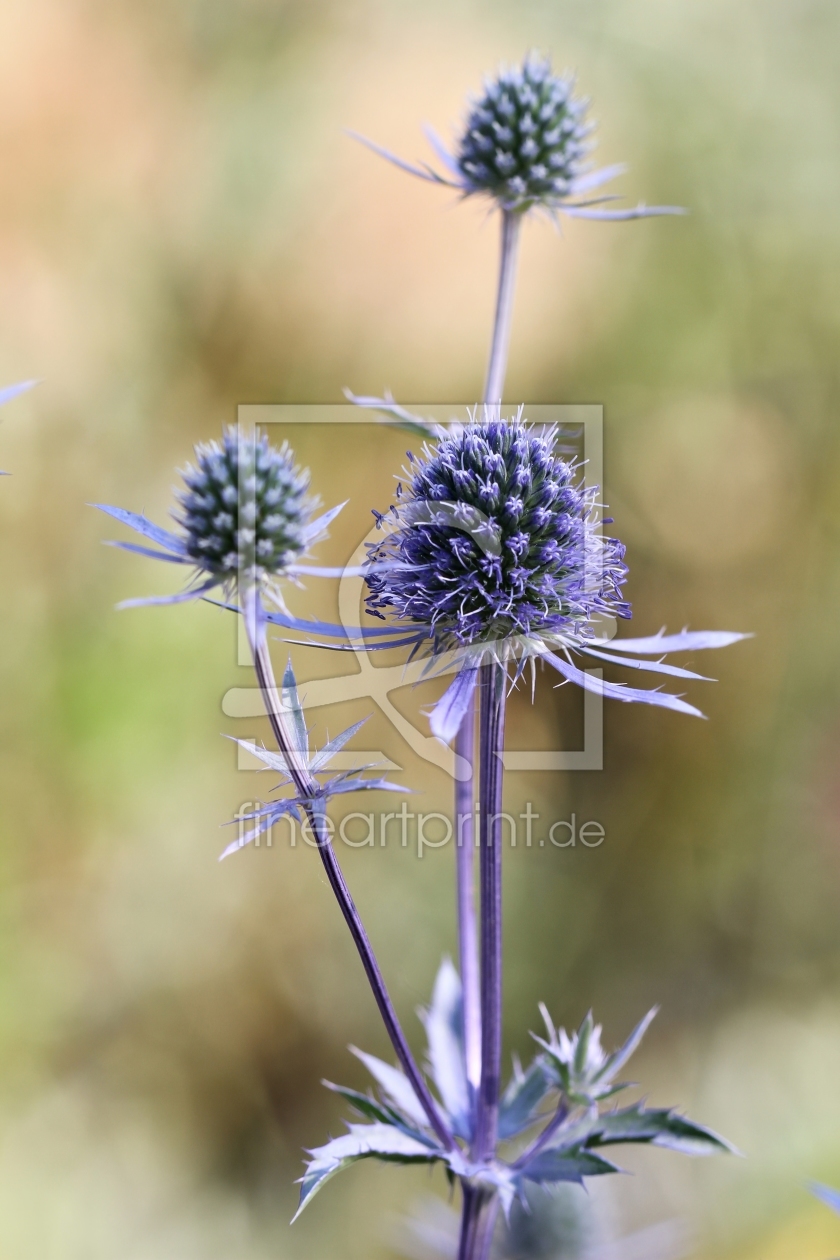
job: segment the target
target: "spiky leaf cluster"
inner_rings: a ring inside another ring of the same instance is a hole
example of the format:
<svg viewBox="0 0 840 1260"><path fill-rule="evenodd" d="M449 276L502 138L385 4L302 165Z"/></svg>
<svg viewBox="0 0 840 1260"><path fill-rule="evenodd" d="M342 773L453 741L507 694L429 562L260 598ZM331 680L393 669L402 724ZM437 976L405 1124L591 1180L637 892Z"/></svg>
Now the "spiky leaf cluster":
<svg viewBox="0 0 840 1260"><path fill-rule="evenodd" d="M307 526L313 505L308 498L309 473L296 467L288 443L273 448L265 435L250 437L233 427L226 429L221 442L214 441L196 446L196 465L189 465L182 473L186 489L178 495L182 513L176 518L185 531L185 551L196 567L225 582L247 573L255 582L280 574L307 549Z"/></svg>
<svg viewBox="0 0 840 1260"><path fill-rule="evenodd" d="M586 138L592 129L584 120L588 101L573 96L574 79L553 75L549 61L531 53L520 68L502 70L495 79L486 81L484 94L472 105L456 156L457 165L468 191L489 193L507 210L524 210L536 204L551 205L574 193L574 182L591 147Z"/></svg>
<svg viewBox="0 0 840 1260"><path fill-rule="evenodd" d="M408 790L381 777L363 778L364 773L377 767L377 763L365 763L334 773L331 763L355 734L365 725L366 718L353 724L316 751L310 748L309 735L292 665L289 659L283 678L280 696L283 714L287 719L290 741L288 753L274 752L241 739L233 739L237 744L262 763L264 767L280 774L278 788L285 788L294 782L296 769L310 786L308 792L258 805L252 813L238 815L238 822L251 822L255 825L226 847L220 857L220 861L257 839L287 814L302 822L302 812L323 812L330 797L363 791L404 792Z"/></svg>
<svg viewBox="0 0 840 1260"><path fill-rule="evenodd" d="M597 488L583 486L574 465L556 454L556 429L542 431L518 418L507 420L483 420L456 427L416 458L409 453L408 487L389 517L380 518L391 530L386 540L371 549L368 610L381 617L385 609L408 622L426 626L437 650L499 641L515 635L572 643L588 636L593 617L600 612L629 617L629 608L619 593L626 576L623 544L599 534L596 515Z"/></svg>
<svg viewBox="0 0 840 1260"><path fill-rule="evenodd" d="M635 1050L654 1012L644 1019L621 1049L610 1055L604 1053L590 1015L572 1038L554 1029L544 1012L550 1036L525 1072L518 1065L499 1107L499 1138L515 1145L512 1157L475 1165L471 1160L468 1146L473 1133L472 1099L467 1080L461 1017L461 983L451 962L445 959L436 981L431 1007L423 1016L429 1044L428 1063L438 1094L440 1111L451 1134L462 1144L446 1151L437 1139L407 1077L397 1068L361 1051L353 1050L376 1081L377 1094L331 1085L367 1123L350 1123L347 1133L311 1151L301 1186L299 1213L331 1176L360 1159L373 1158L388 1162L442 1164L448 1176L483 1185L498 1193L507 1213L516 1199L526 1202L528 1184L552 1186L618 1171L618 1167L599 1152L602 1147L626 1143L662 1146L690 1155L705 1155L732 1149L724 1139L671 1109L647 1109L639 1102L619 1110L599 1111L597 1101L627 1085L610 1085L616 1073ZM540 1124L543 1132L532 1136Z"/></svg>

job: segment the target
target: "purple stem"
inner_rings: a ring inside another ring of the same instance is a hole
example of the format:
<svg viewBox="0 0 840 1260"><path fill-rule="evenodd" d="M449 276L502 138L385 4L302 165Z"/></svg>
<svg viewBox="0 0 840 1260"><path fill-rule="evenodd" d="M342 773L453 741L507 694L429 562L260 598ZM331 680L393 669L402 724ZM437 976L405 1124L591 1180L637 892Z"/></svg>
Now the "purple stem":
<svg viewBox="0 0 840 1260"><path fill-rule="evenodd" d="M456 736L454 751L470 768L469 778L455 781L456 850L456 869L459 955L463 997L464 1048L467 1079L474 1092L478 1092L481 1070L481 1017L477 933L474 891L474 865L475 849L474 826L475 787L474 779L475 705L473 701Z"/></svg>
<svg viewBox="0 0 840 1260"><path fill-rule="evenodd" d="M483 1162L493 1158L496 1149L501 1068L502 1007L502 846L501 823L503 772L501 754L503 750L506 691L506 669L495 662L480 667L480 842L479 859L481 903L480 928L482 1033L482 1058L473 1158Z"/></svg>
<svg viewBox="0 0 840 1260"><path fill-rule="evenodd" d="M486 1260L490 1252L498 1207L498 1199L497 1195L465 1182L463 1190L463 1204L458 1254L458 1260Z"/></svg>
<svg viewBox="0 0 840 1260"><path fill-rule="evenodd" d="M459 951L463 998L465 1055L468 1080L474 1089L478 1088L481 1070L481 1015L477 937L475 918L473 834L474 771L466 781L455 780L455 809L457 845L456 866ZM522 214L502 211L500 263L492 340L483 396L485 405L501 403L507 365ZM474 750L475 706L473 702L455 738L454 752L474 769ZM459 829L464 818L463 832Z"/></svg>
<svg viewBox="0 0 840 1260"><path fill-rule="evenodd" d="M431 1127L446 1150L455 1150L456 1144L443 1121L409 1047L390 998L371 944L345 880L324 824L324 815L310 803L305 808L329 882L352 936L395 1053L427 1116ZM296 752L294 743L286 729L282 701L278 693L264 631L261 608L257 607L252 618L243 607L256 674L268 718L278 746L286 761L297 792L303 798L312 797L320 791L320 786L311 776L302 757Z"/></svg>
<svg viewBox="0 0 840 1260"><path fill-rule="evenodd" d="M501 403L506 372L511 326L521 224L523 216L521 212L502 211L501 255L495 314L490 355L484 394L484 404L496 405Z"/></svg>
<svg viewBox="0 0 840 1260"><path fill-rule="evenodd" d="M563 1095L553 1116L549 1122L532 1143L519 1157L512 1166L518 1169L523 1167L545 1148L549 1141L562 1126L568 1117L570 1109L567 1099Z"/></svg>

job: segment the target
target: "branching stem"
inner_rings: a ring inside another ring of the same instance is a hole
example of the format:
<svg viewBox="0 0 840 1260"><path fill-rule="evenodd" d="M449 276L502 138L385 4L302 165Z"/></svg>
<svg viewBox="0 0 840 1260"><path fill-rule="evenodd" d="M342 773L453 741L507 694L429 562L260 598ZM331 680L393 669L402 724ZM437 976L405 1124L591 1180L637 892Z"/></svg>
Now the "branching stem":
<svg viewBox="0 0 840 1260"><path fill-rule="evenodd" d="M441 1116L409 1047L389 995L370 941L345 880L324 822L324 815L313 799L320 789L298 752L287 728L282 701L277 688L265 635L258 595L243 596L243 606L249 598L253 608L244 608L246 625L257 678L268 718L277 744L286 761L297 793L305 800L309 797L306 812L330 886L337 900L358 952L379 1010L400 1065L411 1083L433 1130L445 1149L454 1150L456 1144Z"/></svg>

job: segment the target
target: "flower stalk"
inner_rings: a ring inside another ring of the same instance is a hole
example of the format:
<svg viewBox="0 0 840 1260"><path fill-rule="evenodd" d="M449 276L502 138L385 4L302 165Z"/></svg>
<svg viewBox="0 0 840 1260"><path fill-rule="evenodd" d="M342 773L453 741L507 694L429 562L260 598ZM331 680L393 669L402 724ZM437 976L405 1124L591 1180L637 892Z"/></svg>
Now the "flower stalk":
<svg viewBox="0 0 840 1260"><path fill-rule="evenodd" d="M481 1016L476 926L475 922L473 809L474 805L475 705L473 700L455 738L454 750L462 765L466 763L470 768L469 778L455 782L455 816L459 827L456 865L459 952L463 990L463 1013L465 1050L468 1080L477 1089L481 1070ZM522 214L503 209L502 218L500 266L490 355L484 391L485 407L501 403L509 350Z"/></svg>
<svg viewBox="0 0 840 1260"><path fill-rule="evenodd" d="M328 881L352 936L388 1035L401 1066L409 1080L435 1134L445 1149L454 1150L455 1143L439 1112L407 1042L389 994L369 938L346 882L324 823L323 809L317 807L315 798L320 794L320 785L313 779L297 751L294 740L287 729L283 703L278 691L266 639L264 617L258 590L253 587L242 593L244 619L256 674L267 717L279 749L287 763L292 780L299 795L305 803L304 807Z"/></svg>
<svg viewBox="0 0 840 1260"><path fill-rule="evenodd" d="M485 407L501 405L509 350L520 237L523 212L504 209L501 213L501 252L495 312L489 361L484 392Z"/></svg>

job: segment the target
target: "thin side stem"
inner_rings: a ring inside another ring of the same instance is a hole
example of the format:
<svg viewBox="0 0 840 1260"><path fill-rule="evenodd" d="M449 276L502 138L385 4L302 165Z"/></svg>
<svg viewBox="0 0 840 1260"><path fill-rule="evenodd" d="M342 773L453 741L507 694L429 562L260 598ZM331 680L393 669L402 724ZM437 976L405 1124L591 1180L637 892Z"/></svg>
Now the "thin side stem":
<svg viewBox="0 0 840 1260"><path fill-rule="evenodd" d="M497 663L481 666L480 683L480 841L479 860L481 903L480 928L482 1030L482 1061L473 1155L480 1162L494 1157L496 1147L501 1070L502 1006L502 842L501 825L503 774L501 755L503 750L506 691L506 669Z"/></svg>
<svg viewBox="0 0 840 1260"><path fill-rule="evenodd" d="M563 1125L568 1117L570 1110L568 1102L563 1095L556 1110L550 1121L532 1143L519 1157L512 1166L515 1168L522 1168L547 1146L549 1142Z"/></svg>
<svg viewBox="0 0 840 1260"><path fill-rule="evenodd" d="M469 778L455 781L456 856L457 911L460 971L462 981L464 1044L467 1079L473 1090L477 1093L481 1071L481 1014L477 932L474 890L475 843L474 832L475 784L474 780L475 705L473 701L456 736L454 751L470 768Z"/></svg>
<svg viewBox="0 0 840 1260"><path fill-rule="evenodd" d="M371 944L345 880L325 826L323 813L308 803L306 812L330 886L338 902L358 952L379 1010L397 1057L419 1100L438 1139L447 1150L455 1150L456 1144L443 1121L409 1047L389 995ZM245 616L255 669L267 715L277 744L286 761L297 792L302 798L311 797L320 789L297 753L285 725L282 702L279 696L264 632L260 626L253 630Z"/></svg>
<svg viewBox="0 0 840 1260"><path fill-rule="evenodd" d="M501 403L507 364L512 317L522 214L509 211L502 211L501 254L495 314L490 354L484 393L485 405L496 405Z"/></svg>

